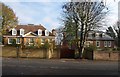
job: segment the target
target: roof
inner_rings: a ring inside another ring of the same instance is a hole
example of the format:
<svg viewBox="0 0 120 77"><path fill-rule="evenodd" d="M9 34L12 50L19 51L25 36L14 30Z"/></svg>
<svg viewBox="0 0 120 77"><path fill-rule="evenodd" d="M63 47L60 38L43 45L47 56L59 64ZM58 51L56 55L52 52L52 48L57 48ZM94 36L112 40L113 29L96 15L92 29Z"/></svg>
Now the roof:
<svg viewBox="0 0 120 77"><path fill-rule="evenodd" d="M24 29L25 31L25 33L27 33L31 31L31 32L35 32L39 29L41 29L43 31L47 29L45 28L40 24L41 25L35 25L29 24L31 25L27 24L29 25L19 25L15 28L17 31L21 29Z"/></svg>
<svg viewBox="0 0 120 77"><path fill-rule="evenodd" d="M114 41L114 39L110 36L105 33L106 32L100 31L92 31L94 30L90 31L87 33L92 33L92 34L96 33L103 34L103 33L105 34L101 36L100 34L99 37L88 36L87 39L89 41L97 40L100 41ZM74 37L72 36L67 36L66 40L74 39ZM80 37L81 32L79 30L78 35Z"/></svg>
<svg viewBox="0 0 120 77"><path fill-rule="evenodd" d="M27 25L16 25L18 26L14 28L17 30L17 35L15 36L19 36L20 32L20 29L24 29L24 33L26 34L27 33L32 32L36 34L37 34L37 32L40 28L42 30L42 34L44 37L46 28L44 27L40 24L40 25L29 24ZM6 34L4 35L11 35L11 30ZM49 36L55 36L50 32L49 32Z"/></svg>
<svg viewBox="0 0 120 77"><path fill-rule="evenodd" d="M98 33L103 34L104 32L104 36L100 37L101 36L97 37L87 37L87 40L94 40L103 41L107 40L105 41L114 41L114 39L110 36L105 33L106 32L100 31L89 31L92 33Z"/></svg>

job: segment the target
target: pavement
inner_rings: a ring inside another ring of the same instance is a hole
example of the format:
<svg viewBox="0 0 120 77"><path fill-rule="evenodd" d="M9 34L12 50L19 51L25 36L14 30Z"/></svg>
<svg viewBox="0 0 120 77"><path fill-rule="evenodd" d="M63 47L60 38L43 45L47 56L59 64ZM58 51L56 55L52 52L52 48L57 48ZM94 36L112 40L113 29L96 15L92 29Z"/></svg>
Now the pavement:
<svg viewBox="0 0 120 77"><path fill-rule="evenodd" d="M20 59L14 58L3 58L2 61L2 75L118 75L118 62L116 61L98 61L86 60L70 59L35 59L19 58Z"/></svg>

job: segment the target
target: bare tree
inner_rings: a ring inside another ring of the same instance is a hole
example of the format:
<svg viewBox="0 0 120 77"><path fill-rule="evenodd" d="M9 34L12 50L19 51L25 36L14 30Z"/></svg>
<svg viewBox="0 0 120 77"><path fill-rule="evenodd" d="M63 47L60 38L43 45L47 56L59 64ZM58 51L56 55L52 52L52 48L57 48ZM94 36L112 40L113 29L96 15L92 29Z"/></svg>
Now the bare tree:
<svg viewBox="0 0 120 77"><path fill-rule="evenodd" d="M76 48L79 52L79 56L81 59L82 55L82 52L83 54L86 39L87 33L91 30L95 29L101 26L102 26L102 24L109 10L106 7L102 1L100 2L90 2L85 1L81 2L69 2L64 5L63 6L63 10L64 16L63 20L65 27L66 36L71 36L76 38L71 38L75 40L76 44Z"/></svg>
<svg viewBox="0 0 120 77"><path fill-rule="evenodd" d="M117 21L116 25L113 26L116 34L117 41L118 45L117 43L118 47L120 47L120 21Z"/></svg>

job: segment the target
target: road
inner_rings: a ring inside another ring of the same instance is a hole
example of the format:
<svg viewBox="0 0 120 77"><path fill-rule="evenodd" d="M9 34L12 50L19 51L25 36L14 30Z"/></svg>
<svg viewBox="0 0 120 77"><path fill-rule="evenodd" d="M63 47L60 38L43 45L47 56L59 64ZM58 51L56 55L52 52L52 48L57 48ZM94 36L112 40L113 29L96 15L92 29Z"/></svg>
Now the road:
<svg viewBox="0 0 120 77"><path fill-rule="evenodd" d="M5 75L118 75L118 62L112 61L97 61L83 60L67 59L29 59L21 58L17 59L13 58L3 58L2 61L2 74Z"/></svg>

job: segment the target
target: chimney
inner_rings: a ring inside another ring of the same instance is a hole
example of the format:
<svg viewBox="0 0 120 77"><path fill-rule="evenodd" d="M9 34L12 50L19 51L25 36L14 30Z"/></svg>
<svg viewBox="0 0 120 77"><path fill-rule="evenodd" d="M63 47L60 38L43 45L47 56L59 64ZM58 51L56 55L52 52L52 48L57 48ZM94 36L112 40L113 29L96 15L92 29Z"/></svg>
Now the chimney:
<svg viewBox="0 0 120 77"><path fill-rule="evenodd" d="M28 26L34 26L34 24L28 24Z"/></svg>
<svg viewBox="0 0 120 77"><path fill-rule="evenodd" d="M56 30L54 29L52 29L52 35L56 36L54 35L56 35Z"/></svg>

